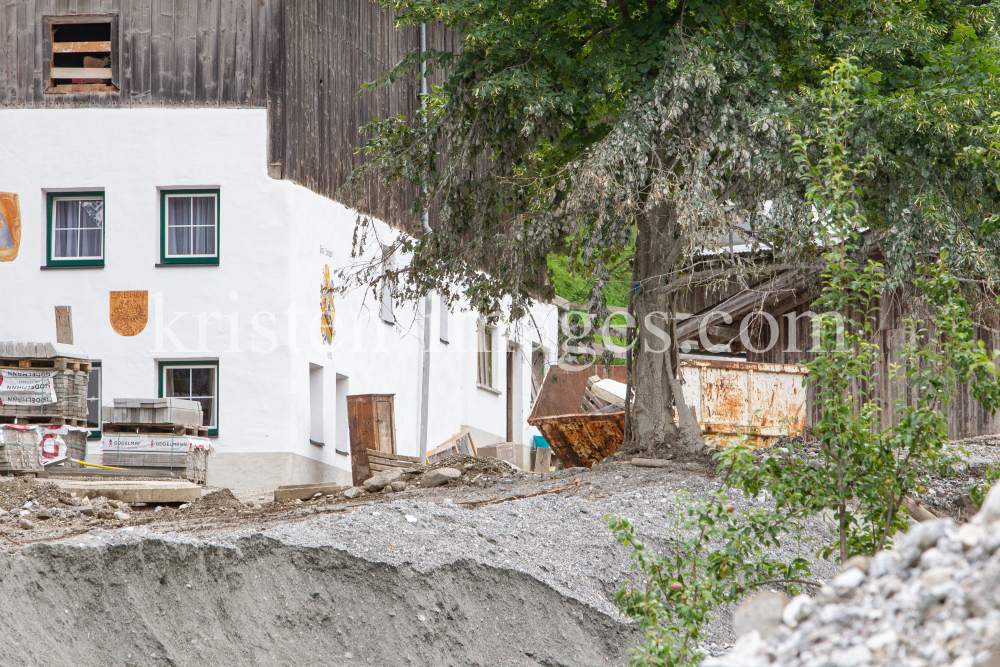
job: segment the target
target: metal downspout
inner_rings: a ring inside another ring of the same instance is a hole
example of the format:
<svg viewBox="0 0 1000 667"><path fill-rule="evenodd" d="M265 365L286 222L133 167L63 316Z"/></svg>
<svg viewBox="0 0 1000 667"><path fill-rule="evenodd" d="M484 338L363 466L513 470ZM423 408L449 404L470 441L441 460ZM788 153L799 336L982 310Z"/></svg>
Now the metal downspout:
<svg viewBox="0 0 1000 667"><path fill-rule="evenodd" d="M431 326L432 304L432 296L429 292L424 299L424 330L421 399L420 438L420 462L426 463L428 439L429 395L430 373ZM420 67L421 77L420 84L421 106L429 92L426 77L426 64L423 60L423 55L426 51L426 24L422 23L419 32L421 60ZM429 213L425 207L422 216L422 228L425 236L431 235L432 230L429 224Z"/></svg>

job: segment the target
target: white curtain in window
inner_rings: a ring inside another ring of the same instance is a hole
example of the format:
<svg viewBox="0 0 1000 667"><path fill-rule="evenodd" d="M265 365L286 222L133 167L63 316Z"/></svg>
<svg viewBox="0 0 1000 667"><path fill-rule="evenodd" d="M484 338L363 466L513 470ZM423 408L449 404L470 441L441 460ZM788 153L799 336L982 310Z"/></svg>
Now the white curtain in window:
<svg viewBox="0 0 1000 667"><path fill-rule="evenodd" d="M55 201L53 240L54 249L53 256L57 258L102 258L104 211L104 201L99 199L61 199Z"/></svg>
<svg viewBox="0 0 1000 667"><path fill-rule="evenodd" d="M168 256L210 256L216 254L216 197L212 195L200 195L196 196L168 196L168 232Z"/></svg>
<svg viewBox="0 0 1000 667"><path fill-rule="evenodd" d="M191 255L191 202L189 197L168 197L168 254L172 256L182 256Z"/></svg>

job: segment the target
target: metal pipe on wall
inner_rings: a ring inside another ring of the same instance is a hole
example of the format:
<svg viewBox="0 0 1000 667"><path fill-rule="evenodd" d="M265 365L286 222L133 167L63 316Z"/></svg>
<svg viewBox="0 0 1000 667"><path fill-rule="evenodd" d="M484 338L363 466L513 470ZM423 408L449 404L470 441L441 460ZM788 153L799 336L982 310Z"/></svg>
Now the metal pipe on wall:
<svg viewBox="0 0 1000 667"><path fill-rule="evenodd" d="M423 350L421 397L420 440L420 462L426 463L428 435L430 365L431 331L432 299L430 292L424 297ZM426 76L426 64L423 59L423 55L426 51L426 24L421 23L420 28L420 51L421 55L420 72L421 76L420 85L421 104L423 105L428 91ZM422 224L423 232L426 236L432 233L429 223L429 211L425 208L422 214Z"/></svg>

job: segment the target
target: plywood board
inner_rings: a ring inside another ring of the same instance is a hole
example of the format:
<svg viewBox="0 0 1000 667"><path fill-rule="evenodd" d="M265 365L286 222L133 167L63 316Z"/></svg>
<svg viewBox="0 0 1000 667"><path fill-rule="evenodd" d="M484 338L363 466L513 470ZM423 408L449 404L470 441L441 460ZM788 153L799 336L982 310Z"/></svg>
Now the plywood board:
<svg viewBox="0 0 1000 667"><path fill-rule="evenodd" d="M70 306L55 306L55 312L57 339L57 343L72 345L74 344L72 317L72 310Z"/></svg>
<svg viewBox="0 0 1000 667"><path fill-rule="evenodd" d="M477 456L476 449L469 429L463 429L462 431L432 450L427 455L427 463L431 464L453 455Z"/></svg>

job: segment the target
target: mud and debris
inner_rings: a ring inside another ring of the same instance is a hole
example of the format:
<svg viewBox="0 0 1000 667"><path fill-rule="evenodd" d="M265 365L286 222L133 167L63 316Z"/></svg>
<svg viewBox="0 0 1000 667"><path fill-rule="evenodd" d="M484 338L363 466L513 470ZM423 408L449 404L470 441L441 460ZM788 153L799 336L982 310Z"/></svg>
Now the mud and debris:
<svg viewBox="0 0 1000 667"><path fill-rule="evenodd" d="M484 485L500 480L515 477L521 472L511 464L501 460L489 457L475 457L464 455L453 455L431 465L426 469L431 470L443 468L452 468L461 471L463 476L449 483L456 486L481 481Z"/></svg>
<svg viewBox="0 0 1000 667"><path fill-rule="evenodd" d="M304 501L275 503L259 492L206 489L202 499L186 505L132 505L72 496L42 480L0 478L0 549L0 593L9 603L0 613L0 664L148 665L255 664L501 665L627 665L629 648L640 641L635 626L618 615L613 595L630 575L628 551L609 533L606 514L629 516L643 541L661 551L676 537L675 517L687 493L698 497L718 488L720 478L702 464L674 462L650 469L615 460L544 474L523 474L502 461L456 456L431 467L460 470L458 479L431 489L417 483L424 472L407 472L405 490L386 489L349 499L343 493L320 495ZM702 639L708 655L723 655L734 641L729 610L723 608ZM829 540L831 527L818 518L806 527L813 541ZM55 634L60 619L61 653L55 658L50 642L35 642L36 631ZM827 581L840 570L833 562L814 561L814 577ZM806 555L801 545L784 545L775 555L787 559ZM735 496L737 510L763 508L763 501ZM16 646L34 646L28 659L9 660ZM983 445L981 471L1000 449ZM30 607L27 618L14 618L12 608Z"/></svg>

